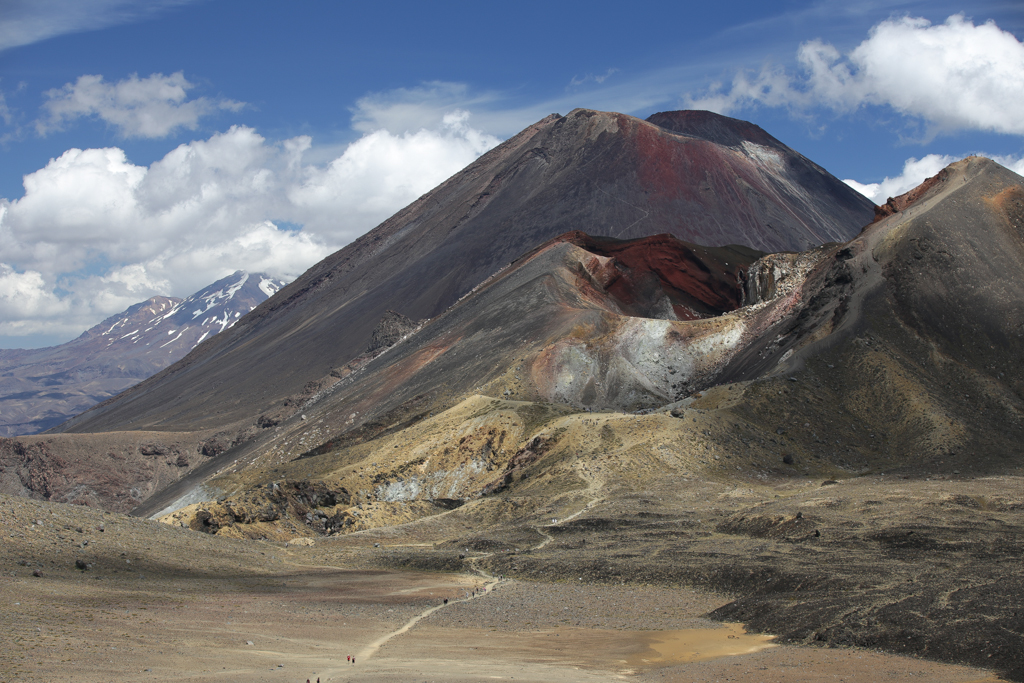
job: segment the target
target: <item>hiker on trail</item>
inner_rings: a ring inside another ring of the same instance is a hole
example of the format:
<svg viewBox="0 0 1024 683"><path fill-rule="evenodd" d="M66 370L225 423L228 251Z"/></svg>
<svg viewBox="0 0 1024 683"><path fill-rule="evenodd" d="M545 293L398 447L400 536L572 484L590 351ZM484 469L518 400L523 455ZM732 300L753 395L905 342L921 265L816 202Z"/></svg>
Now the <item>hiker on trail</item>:
<svg viewBox="0 0 1024 683"><path fill-rule="evenodd" d="M444 605L446 605L448 604L448 600L446 597L443 602Z"/></svg>
<svg viewBox="0 0 1024 683"><path fill-rule="evenodd" d="M347 661L351 661L351 655L350 655L348 656L347 657Z"/></svg>

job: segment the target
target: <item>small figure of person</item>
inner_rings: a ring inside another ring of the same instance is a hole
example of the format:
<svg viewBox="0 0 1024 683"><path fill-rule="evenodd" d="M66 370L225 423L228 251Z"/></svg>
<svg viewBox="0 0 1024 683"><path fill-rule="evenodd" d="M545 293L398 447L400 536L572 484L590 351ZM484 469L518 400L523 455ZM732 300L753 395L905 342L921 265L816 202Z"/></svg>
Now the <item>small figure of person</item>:
<svg viewBox="0 0 1024 683"><path fill-rule="evenodd" d="M443 602L444 605L446 605L448 604L448 600L446 597Z"/></svg>

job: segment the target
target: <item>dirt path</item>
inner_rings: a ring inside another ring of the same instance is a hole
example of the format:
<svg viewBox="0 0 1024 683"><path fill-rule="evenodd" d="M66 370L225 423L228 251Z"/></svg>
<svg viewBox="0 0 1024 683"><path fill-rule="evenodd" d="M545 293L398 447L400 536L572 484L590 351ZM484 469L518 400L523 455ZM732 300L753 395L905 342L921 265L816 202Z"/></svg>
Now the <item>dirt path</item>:
<svg viewBox="0 0 1024 683"><path fill-rule="evenodd" d="M477 566L473 569L487 580L481 593L474 592L466 598L448 600L425 610L411 618L399 628L383 635L365 646L357 655L358 661L368 661L390 640L409 631L422 620L438 611L455 604L468 602L487 594L494 587L504 581L488 574ZM482 555L469 561L481 559L488 555ZM409 593L415 589L405 589L402 593ZM426 588L417 588L421 591Z"/></svg>
<svg viewBox="0 0 1024 683"><path fill-rule="evenodd" d="M604 501L605 497L598 494L605 482L589 474L584 476L580 473L588 482L587 493L591 495L591 500L575 513L546 525L536 525L532 527L546 538L541 543L530 549L534 551L543 549L555 539L544 529L558 526L573 520L592 509L598 504Z"/></svg>
<svg viewBox="0 0 1024 683"><path fill-rule="evenodd" d="M492 575L479 566L478 562L490 556L494 553L483 553L467 559L468 563L473 571L485 580L484 587L478 592L477 588L465 598L446 599L440 604L431 607L421 612L410 619L399 628L381 636L364 647L357 656L358 661L368 661L375 656L382 647L391 640L409 631L417 625L420 621L441 610L459 603L466 603L486 595L496 586L504 582L501 578ZM427 587L403 589L400 593L408 593L425 590Z"/></svg>

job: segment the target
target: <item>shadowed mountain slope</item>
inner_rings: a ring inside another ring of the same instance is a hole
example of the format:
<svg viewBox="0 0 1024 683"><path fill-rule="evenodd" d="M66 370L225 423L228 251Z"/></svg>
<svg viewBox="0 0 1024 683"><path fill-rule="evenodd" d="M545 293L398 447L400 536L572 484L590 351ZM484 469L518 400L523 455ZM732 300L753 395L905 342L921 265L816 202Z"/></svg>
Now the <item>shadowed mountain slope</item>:
<svg viewBox="0 0 1024 683"><path fill-rule="evenodd" d="M850 239L873 217L873 204L757 127L706 112L652 117L659 125L619 114L576 109L567 116L550 116L510 139L364 236L317 265L226 334L153 379L64 425L64 431L104 431L133 426L169 430L203 428L253 421L259 413L279 411L289 399L361 354L383 314L390 309L415 321L436 316L492 274L537 245L572 230L624 239L660 233L708 246L739 244L762 250L798 250L824 242Z"/></svg>

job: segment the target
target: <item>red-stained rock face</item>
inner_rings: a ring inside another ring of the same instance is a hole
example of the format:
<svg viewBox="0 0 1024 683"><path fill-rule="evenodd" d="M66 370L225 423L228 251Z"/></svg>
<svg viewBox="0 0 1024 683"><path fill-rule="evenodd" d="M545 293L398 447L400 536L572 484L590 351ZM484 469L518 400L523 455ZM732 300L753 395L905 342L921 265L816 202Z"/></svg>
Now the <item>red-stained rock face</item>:
<svg viewBox="0 0 1024 683"><path fill-rule="evenodd" d="M666 234L634 240L620 240L590 236L576 230L553 240L568 242L610 260L587 265L593 281L628 314L640 317L667 317L664 309L666 300L678 320L691 320L716 316L743 306L747 267L763 254L747 248L735 246L712 248L689 244Z"/></svg>
<svg viewBox="0 0 1024 683"><path fill-rule="evenodd" d="M752 188L762 184L745 164L737 163L736 156L720 145L700 139L681 140L665 135L663 130L652 126L641 126L635 131L633 139L638 159L638 174L641 181L651 194L666 201L680 201L695 205L707 204L712 197L721 197L740 202L744 212L750 212L750 206L735 184L738 179Z"/></svg>
<svg viewBox="0 0 1024 683"><path fill-rule="evenodd" d="M877 222L883 219L905 210L921 198L934 186L943 182L948 175L948 168L943 170L934 176L927 178L917 187L895 198L889 197L886 203L875 208L875 217L873 222Z"/></svg>
<svg viewBox="0 0 1024 683"><path fill-rule="evenodd" d="M754 124L699 110L655 113L641 125L625 116L619 126L631 144L639 184L643 186L652 213L675 214L676 222L666 231L684 240L707 245L741 244L766 251L803 250L828 241L841 241L850 237L838 237L836 217L859 215L870 202L845 191L840 181ZM636 233L623 231L618 237L637 237Z"/></svg>

